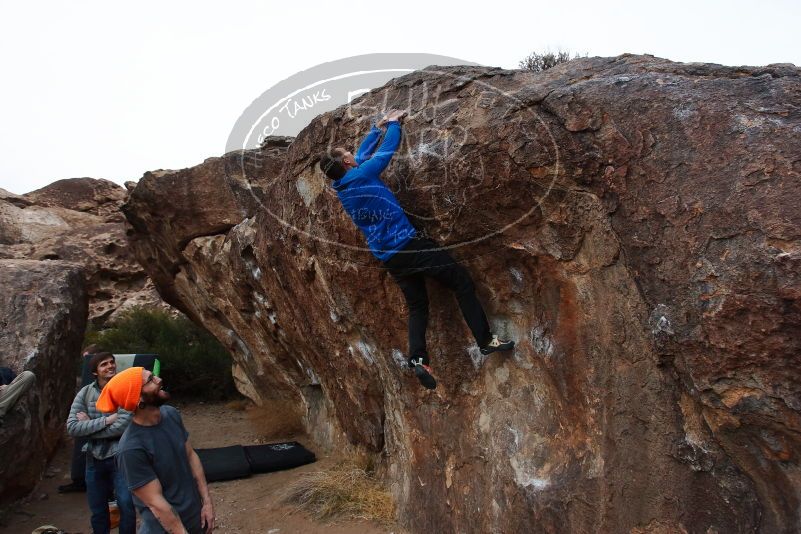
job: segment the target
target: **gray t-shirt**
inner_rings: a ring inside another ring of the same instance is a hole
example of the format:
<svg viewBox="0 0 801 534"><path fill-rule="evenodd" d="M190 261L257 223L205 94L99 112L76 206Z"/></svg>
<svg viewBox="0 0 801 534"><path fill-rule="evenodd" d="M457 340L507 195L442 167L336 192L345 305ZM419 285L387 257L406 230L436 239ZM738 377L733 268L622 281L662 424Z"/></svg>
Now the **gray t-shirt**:
<svg viewBox="0 0 801 534"><path fill-rule="evenodd" d="M188 461L185 444L189 435L184 426L179 412L173 407L164 405L160 408L161 420L156 426L141 426L132 421L120 439L117 463L126 478L129 489L134 490L158 478L161 484L164 497L179 515L183 524L190 534L202 533L200 518L201 506L201 498ZM142 524L139 534L160 534L165 532L161 525L147 506L134 495L133 501L142 519Z"/></svg>

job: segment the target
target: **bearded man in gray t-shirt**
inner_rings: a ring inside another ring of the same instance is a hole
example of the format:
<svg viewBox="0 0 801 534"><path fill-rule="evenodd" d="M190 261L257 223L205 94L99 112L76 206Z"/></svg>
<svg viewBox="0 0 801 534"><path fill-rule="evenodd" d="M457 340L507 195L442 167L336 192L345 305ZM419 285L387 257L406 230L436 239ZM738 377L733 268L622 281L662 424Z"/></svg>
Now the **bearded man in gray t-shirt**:
<svg viewBox="0 0 801 534"><path fill-rule="evenodd" d="M169 396L162 388L162 380L151 372L140 367L133 367L119 373L105 386L97 403L98 408L103 411L118 406L134 412L131 424L120 439L117 459L119 468L125 476L134 498L134 503L142 518L142 524L139 534L165 533L190 534L210 533L214 528L214 511L202 465L189 440L179 412L173 407L164 405Z"/></svg>

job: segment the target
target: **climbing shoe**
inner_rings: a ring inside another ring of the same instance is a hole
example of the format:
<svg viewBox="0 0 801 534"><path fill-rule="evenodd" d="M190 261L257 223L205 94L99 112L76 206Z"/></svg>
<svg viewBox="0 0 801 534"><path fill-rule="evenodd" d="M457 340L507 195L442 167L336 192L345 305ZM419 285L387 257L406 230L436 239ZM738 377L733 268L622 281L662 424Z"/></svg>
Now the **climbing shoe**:
<svg viewBox="0 0 801 534"><path fill-rule="evenodd" d="M514 341L500 341L497 335L493 335L491 341L485 346L480 348L480 352L484 355L487 355L494 352L512 350L515 344Z"/></svg>
<svg viewBox="0 0 801 534"><path fill-rule="evenodd" d="M437 383L434 377L432 376L430 367L421 363L414 365L414 370L415 374L423 387L432 390L436 388Z"/></svg>

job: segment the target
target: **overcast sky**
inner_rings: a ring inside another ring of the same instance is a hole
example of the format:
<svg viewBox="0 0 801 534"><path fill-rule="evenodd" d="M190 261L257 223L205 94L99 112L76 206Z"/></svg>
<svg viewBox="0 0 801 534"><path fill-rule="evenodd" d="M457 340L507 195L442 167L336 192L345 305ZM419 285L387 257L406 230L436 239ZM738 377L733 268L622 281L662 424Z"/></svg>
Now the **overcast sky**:
<svg viewBox="0 0 801 534"><path fill-rule="evenodd" d="M21 194L62 178L88 176L121 182L139 179L145 170L187 167L222 153L234 122L252 101L277 82L320 63L372 52L416 52L446 55L492 66L517 68L518 61L532 51L564 49L608 57L624 53L647 53L677 61L715 62L730 65L760 65L783 62L801 64L801 1L628 1L516 2L496 0L448 5L434 1L374 2L138 1L124 4L110 1L34 2L0 0L0 147L0 187Z"/></svg>

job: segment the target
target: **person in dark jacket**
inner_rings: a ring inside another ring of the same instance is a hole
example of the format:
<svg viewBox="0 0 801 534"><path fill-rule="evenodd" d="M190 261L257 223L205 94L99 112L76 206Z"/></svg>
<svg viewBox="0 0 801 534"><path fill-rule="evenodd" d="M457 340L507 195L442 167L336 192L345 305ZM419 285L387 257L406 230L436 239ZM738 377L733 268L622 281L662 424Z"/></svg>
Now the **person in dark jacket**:
<svg viewBox="0 0 801 534"><path fill-rule="evenodd" d="M106 352L94 353L88 364L91 373L96 377L94 381L79 390L72 403L66 425L67 432L72 438L84 438L84 444L81 451L85 456L85 479L88 505L90 509L92 530L94 534L108 534L111 529L111 520L108 505L109 499L114 496L120 513L119 534L136 534L136 514L133 501L123 474L117 469L116 460L120 438L131 422L132 415L130 411L118 410L108 413L101 412L97 407L97 402L103 389L116 374L116 362L113 354Z"/></svg>
<svg viewBox="0 0 801 534"><path fill-rule="evenodd" d="M80 437L76 437L73 444L70 471L71 482L57 487L58 493L86 492L85 470L86 472L86 455L83 451L86 444L86 438ZM92 343L83 349L82 356L85 361L87 357L99 352L105 352L98 346Z"/></svg>
<svg viewBox="0 0 801 534"><path fill-rule="evenodd" d="M406 112L391 110L378 124L374 124L355 155L341 147L334 148L319 156L319 167L330 180L344 209L365 237L370 251L388 270L403 292L409 311L408 323L409 337L409 364L424 387L434 389L436 385L426 347L425 337L428 321L428 301L425 278L432 278L455 292L463 316L483 354L514 349L514 341L503 341L491 333L485 312L475 294L475 286L468 272L434 241L419 234L411 223L394 195L380 179L380 175L388 165L399 145L401 137L401 121ZM383 134L383 141L378 145Z"/></svg>

